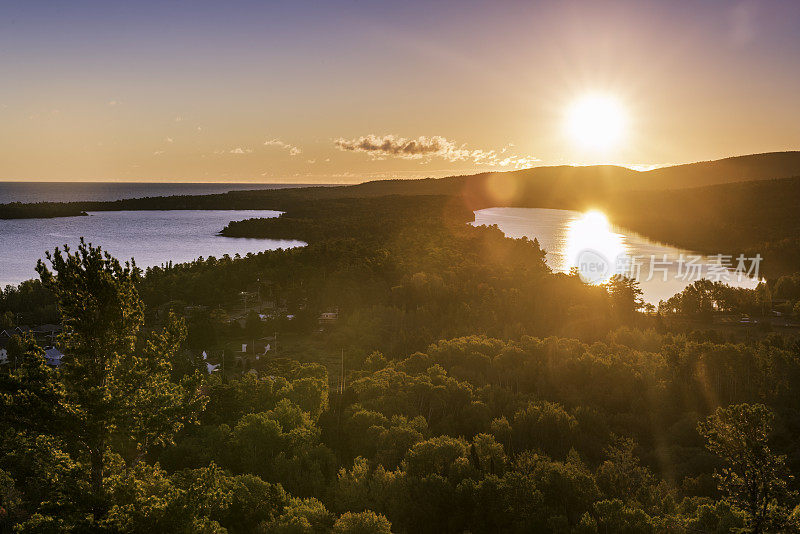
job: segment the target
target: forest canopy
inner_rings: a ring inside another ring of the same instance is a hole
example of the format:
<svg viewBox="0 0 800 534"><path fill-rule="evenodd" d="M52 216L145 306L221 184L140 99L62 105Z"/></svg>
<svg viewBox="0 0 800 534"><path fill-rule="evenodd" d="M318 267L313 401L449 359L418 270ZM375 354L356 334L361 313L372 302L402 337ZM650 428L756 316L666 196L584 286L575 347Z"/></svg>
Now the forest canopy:
<svg viewBox="0 0 800 534"><path fill-rule="evenodd" d="M800 469L798 401L800 345L792 336L747 329L748 335L712 328L703 313L719 313L716 307L692 309L698 295L736 309L760 305L756 292L742 294L700 284L665 305L661 313L644 314L635 281L616 279L606 286L584 285L577 275L551 273L537 241L508 239L495 227L470 227L471 209L447 196L394 196L298 203L280 218L231 223L223 232L229 235L301 237L308 247L138 270L88 244L54 251L38 268L40 279L2 292L5 321L49 317L62 324L63 365L49 367L41 346L31 337L17 337L9 347L13 361L1 374L0 530L27 532L665 532L796 532L800 515L794 474ZM788 277L771 289L794 296L795 280Z"/></svg>

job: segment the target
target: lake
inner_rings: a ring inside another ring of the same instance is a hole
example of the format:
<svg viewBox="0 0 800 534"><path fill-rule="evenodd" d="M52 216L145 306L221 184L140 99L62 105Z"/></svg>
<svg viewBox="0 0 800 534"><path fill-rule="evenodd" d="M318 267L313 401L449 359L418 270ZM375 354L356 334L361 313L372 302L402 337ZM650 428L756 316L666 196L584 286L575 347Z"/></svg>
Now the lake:
<svg viewBox="0 0 800 534"><path fill-rule="evenodd" d="M751 289L758 285L757 273L751 272L749 264L738 271L737 258L721 258L705 256L652 241L640 235L615 226L601 213L553 209L525 208L490 208L476 211L474 225L496 225L507 237L537 239L545 251L547 265L556 272L568 272L575 267L586 283L603 283L615 274L624 274L639 280L645 302L656 304L683 290L686 286L702 278Z"/></svg>
<svg viewBox="0 0 800 534"><path fill-rule="evenodd" d="M135 258L137 266L142 268L161 265L167 262L179 263L191 261L199 257L231 255L304 246L305 242L293 240L249 239L223 237L217 235L231 220L278 217L281 212L268 210L187 210L183 211L126 211L92 212L89 216L43 219L0 220L0 248L4 253L0 258L0 283L3 287L36 277L35 266L38 259L44 257L45 251L67 244L75 247L81 237L94 244L102 247L120 260Z"/></svg>
<svg viewBox="0 0 800 534"><path fill-rule="evenodd" d="M0 203L19 202L29 203L34 202L111 201L123 199L160 196L217 194L233 191L295 188L321 184L211 183L156 183L134 182L0 182Z"/></svg>

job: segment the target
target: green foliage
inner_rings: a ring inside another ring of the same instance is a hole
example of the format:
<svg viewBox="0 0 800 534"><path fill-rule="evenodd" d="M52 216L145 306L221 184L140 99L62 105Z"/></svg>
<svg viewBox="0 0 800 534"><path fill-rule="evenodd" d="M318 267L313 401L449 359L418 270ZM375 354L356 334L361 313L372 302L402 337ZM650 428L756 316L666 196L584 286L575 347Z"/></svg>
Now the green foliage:
<svg viewBox="0 0 800 534"><path fill-rule="evenodd" d="M463 440L446 436L440 436L416 444L406 453L405 464L405 469L410 476L422 476L430 474L437 474L443 477L458 476L468 464L468 444Z"/></svg>
<svg viewBox="0 0 800 534"><path fill-rule="evenodd" d="M640 534L646 534L653 533L654 529L650 521L650 517L642 510L626 506L622 500L617 499L600 501L595 504L595 510L597 518L597 532L601 533Z"/></svg>
<svg viewBox="0 0 800 534"><path fill-rule="evenodd" d="M621 316L629 318L633 316L635 312L642 308L644 304L642 297L643 293L636 280L619 275L613 275L606 284L606 286L613 308Z"/></svg>
<svg viewBox="0 0 800 534"><path fill-rule="evenodd" d="M8 410L9 432L1 437L13 460L9 463L15 478L25 486L24 499L27 503L39 503L25 528L58 528L119 520L110 514L114 499L108 492L114 476L122 475L126 468L111 464L115 450L135 465L155 447L169 446L184 426L194 421L205 402L199 391L197 378L185 377L180 383L172 382L172 363L185 331L179 327L155 334L143 349L137 349L143 318L143 306L135 287L137 272L134 265L122 266L117 260L82 241L74 255L66 248L47 255L52 271L41 261L37 267L44 285L56 296L64 327L61 344L66 355L58 372L46 367L40 350L28 340L16 370L0 382L0 401ZM159 515L155 505L143 515ZM163 484L154 481L153 491L161 491ZM145 472L151 479L159 473ZM138 519L126 518L135 524Z"/></svg>
<svg viewBox="0 0 800 534"><path fill-rule="evenodd" d="M30 532L414 532L726 532L741 528L797 528L795 481L782 471L799 469L797 385L800 381L800 349L788 336L775 334L733 343L713 330L679 334L664 323L637 313L639 294L634 283L617 278L609 288L583 286L574 276L550 274L537 241L505 239L497 228L473 228L465 205L440 197L342 198L330 203L309 201L305 194L262 195L260 202L289 198L283 218L229 225L226 233L276 236L299 229L310 245L300 249L150 268L144 277L89 245L51 256L51 270L40 265L42 281L0 295L0 310L7 321L18 320L27 305L42 316L47 294L59 304L65 327L63 367L51 370L31 339L15 339L15 368L0 373L0 528ZM264 323L251 314L243 330L236 321L241 293L254 286L297 315L292 325L268 324L280 329L281 353L261 359L255 374L230 371L207 376L198 354L263 333ZM720 307L729 310L753 305L753 293L735 293L713 284L698 284L666 306L695 318ZM222 195L218 198L128 201L113 206L187 206L193 203L254 202L248 195ZM319 312L339 308L337 324L316 324ZM774 289L792 296L791 279ZM343 388L338 384L343 347L345 368ZM720 472L721 493L713 487L713 470ZM764 513L748 501L754 494Z"/></svg>
<svg viewBox="0 0 800 534"><path fill-rule="evenodd" d="M280 516L273 521L265 525L264 531L269 534L319 534L329 532L334 523L334 517L326 508L322 502L315 498L309 498L305 499L293 498L289 502Z"/></svg>
<svg viewBox="0 0 800 534"><path fill-rule="evenodd" d="M552 456L564 457L573 445L575 429L577 425L577 420L556 403L535 403L531 402L523 409L516 412L513 417L512 426L514 444L522 449L541 450Z"/></svg>
<svg viewBox="0 0 800 534"><path fill-rule="evenodd" d="M333 527L333 534L391 534L391 524L385 516L368 511L357 513L347 512L337 519Z"/></svg>
<svg viewBox="0 0 800 534"><path fill-rule="evenodd" d="M775 453L770 449L768 442L774 418L773 412L762 404L740 404L718 409L697 427L706 439L708 449L722 459L723 465L721 470L715 472L720 490L732 506L745 514L748 527L754 532L760 532L766 529L785 527L789 513L785 507L788 499L786 457Z"/></svg>
<svg viewBox="0 0 800 534"><path fill-rule="evenodd" d="M239 472L254 473L269 481L281 481L293 494L306 495L320 494L335 469L330 451L319 443L320 432L309 415L287 399L282 399L272 411L245 415L233 429L229 445L221 455L221 460Z"/></svg>
<svg viewBox="0 0 800 534"><path fill-rule="evenodd" d="M704 504L696 508L694 517L689 518L686 525L688 530L693 531L704 532L716 534L723 534L740 530L744 526L745 522L741 513L735 512L727 502L721 501L716 503Z"/></svg>

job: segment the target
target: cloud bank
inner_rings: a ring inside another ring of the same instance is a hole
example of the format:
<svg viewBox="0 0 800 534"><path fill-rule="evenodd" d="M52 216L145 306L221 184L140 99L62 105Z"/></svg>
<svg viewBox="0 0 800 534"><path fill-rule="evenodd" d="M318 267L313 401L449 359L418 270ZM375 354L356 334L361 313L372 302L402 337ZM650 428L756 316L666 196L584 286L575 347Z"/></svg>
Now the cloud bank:
<svg viewBox="0 0 800 534"><path fill-rule="evenodd" d="M390 157L413 160L422 159L440 158L450 162L467 161L480 165L520 168L529 167L539 159L529 156L512 155L509 151L511 144L499 150L468 149L465 145L458 145L453 141L440 136L422 136L415 138L407 138L391 135L378 136L372 134L352 139L339 138L334 141L336 147L343 151L360 152L365 153L376 159L382 159Z"/></svg>

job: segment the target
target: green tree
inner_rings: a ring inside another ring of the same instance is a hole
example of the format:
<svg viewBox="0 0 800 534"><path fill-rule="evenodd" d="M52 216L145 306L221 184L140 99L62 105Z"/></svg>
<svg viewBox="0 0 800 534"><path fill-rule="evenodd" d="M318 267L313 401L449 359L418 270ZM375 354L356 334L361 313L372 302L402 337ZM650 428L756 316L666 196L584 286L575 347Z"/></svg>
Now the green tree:
<svg viewBox="0 0 800 534"><path fill-rule="evenodd" d="M643 511L637 508L631 508L618 499L598 501L594 506L596 512L597 522L597 532L604 534L649 534L655 531L650 522L649 516Z"/></svg>
<svg viewBox="0 0 800 534"><path fill-rule="evenodd" d="M439 436L415 444L407 453L404 462L407 473L411 475L423 477L430 474L436 474L446 477L451 474L452 470L467 459L468 444L463 439L446 436Z"/></svg>
<svg viewBox="0 0 800 534"><path fill-rule="evenodd" d="M642 298L643 293L637 281L633 279L620 275L613 275L606 285L613 309L622 316L629 316L644 306L644 302Z"/></svg>
<svg viewBox="0 0 800 534"><path fill-rule="evenodd" d="M333 515L327 509L322 502L315 498L302 499L298 498L292 498L280 516L265 526L264 530L270 534L313 534L329 532L333 524Z"/></svg>
<svg viewBox="0 0 800 534"><path fill-rule="evenodd" d="M17 518L16 516L21 512L22 496L15 486L15 482L9 473L0 469L0 532L4 532L11 531L11 527Z"/></svg>
<svg viewBox="0 0 800 534"><path fill-rule="evenodd" d="M195 418L204 401L191 384L177 384L171 381L170 344L179 342L166 336L157 339L140 352L135 349L138 335L143 322L143 306L136 289L138 270L132 262L123 265L107 253L82 241L73 254L66 246L46 255L51 267L40 260L37 269L43 284L55 294L64 327L62 343L65 356L59 376L64 388L64 404L71 420L64 428L63 439L72 445L79 455L88 457L91 507L96 519L106 510L104 488L106 453L115 448L129 460L140 459L151 446L169 444L180 429Z"/></svg>
<svg viewBox="0 0 800 534"><path fill-rule="evenodd" d="M391 534L391 524L386 517L368 510L368 511L357 513L348 512L344 514L334 523L333 530L334 534Z"/></svg>
<svg viewBox="0 0 800 534"><path fill-rule="evenodd" d="M772 528L780 529L786 522L788 513L785 507L788 502L787 477L785 465L785 457L772 451L768 443L774 417L773 411L762 404L740 404L717 409L714 414L699 423L698 428L706 440L706 448L721 458L723 465L722 470L715 472L720 490L733 507L745 513L749 532L760 533Z"/></svg>
<svg viewBox="0 0 800 534"><path fill-rule="evenodd" d="M635 443L629 439L620 439L606 450L607 459L597 468L596 479L600 489L606 497L638 502L648 513L656 509L663 506L668 500L663 487L659 487L657 479L647 468L640 465L639 459L634 453Z"/></svg>
<svg viewBox="0 0 800 534"><path fill-rule="evenodd" d="M576 433L578 423L576 419L571 415L558 403L544 402L529 402L525 408L517 411L514 415L512 424L513 432L513 443L522 450L529 449L540 449L553 456L564 457L570 449Z"/></svg>
<svg viewBox="0 0 800 534"><path fill-rule="evenodd" d="M231 475L212 462L209 466L198 469L180 471L171 477L171 483L180 490L177 501L177 507L170 510L170 516L186 515L199 524L218 524L231 533L250 533L256 531L261 524L273 521L282 513L289 501L289 497L280 485L270 484L253 475ZM191 528L179 532L207 532L203 529ZM150 528L142 532L153 532L161 530Z"/></svg>

